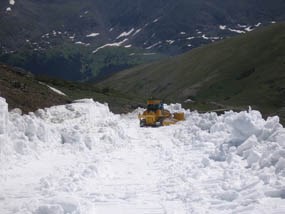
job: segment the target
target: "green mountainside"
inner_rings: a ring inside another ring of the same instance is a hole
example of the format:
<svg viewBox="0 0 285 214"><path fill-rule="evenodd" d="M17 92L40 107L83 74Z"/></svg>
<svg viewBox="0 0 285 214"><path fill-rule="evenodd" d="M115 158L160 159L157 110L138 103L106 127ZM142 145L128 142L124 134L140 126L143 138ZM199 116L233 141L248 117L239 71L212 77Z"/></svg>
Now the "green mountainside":
<svg viewBox="0 0 285 214"><path fill-rule="evenodd" d="M17 52L0 56L0 62L18 67L20 67L30 71L36 75L46 75L51 77L74 81L91 81L97 77L108 76L113 73L141 64L163 58L163 55L159 54L152 55L142 54L139 49L130 49L118 47L108 47L95 54L92 54L92 47L82 47L82 46L63 41L63 43L53 48L42 51L35 51L24 48ZM133 56L129 57L132 52Z"/></svg>
<svg viewBox="0 0 285 214"><path fill-rule="evenodd" d="M179 56L170 58L159 62L141 66L118 73L103 81L98 86L110 87L123 93L134 94L139 97L159 97L172 102L183 102L188 99L194 100L184 105L199 110L212 110L216 108L247 108L249 105L264 112L265 115L278 114L285 117L285 22L256 30L248 34L228 39L198 48Z"/></svg>
<svg viewBox="0 0 285 214"><path fill-rule="evenodd" d="M238 0L175 0L92 0L27 0L15 1L3 0L0 6L0 62L24 68L35 74L43 74L67 80L86 81L98 80L122 70L169 56L180 54L205 44L207 44L240 34L246 33L260 27L285 20L285 0L279 0Z"/></svg>

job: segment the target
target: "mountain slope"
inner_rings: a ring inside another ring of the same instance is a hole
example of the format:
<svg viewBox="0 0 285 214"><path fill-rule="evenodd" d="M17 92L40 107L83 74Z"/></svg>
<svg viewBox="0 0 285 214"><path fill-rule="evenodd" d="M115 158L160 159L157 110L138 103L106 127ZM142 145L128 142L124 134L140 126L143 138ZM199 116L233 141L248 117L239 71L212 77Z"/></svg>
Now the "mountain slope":
<svg viewBox="0 0 285 214"><path fill-rule="evenodd" d="M189 98L202 101L216 102L227 105L240 106L246 106L251 105L259 107L267 111L281 109L285 106L284 102L285 94L285 63L284 59L285 55L285 24L281 23L265 28L260 29L245 35L229 39L199 48L193 50L185 54L155 63L141 66L119 73L104 81L100 85L108 86L126 93L133 93L140 97L152 96L156 96L181 102Z"/></svg>
<svg viewBox="0 0 285 214"><path fill-rule="evenodd" d="M86 40L82 42L99 44L117 38L122 32L141 29L135 36L128 39L136 46L142 46L146 47L159 41L162 42L167 39L175 39L182 31L189 36L199 30L211 36L218 36L220 30L218 25L227 25L231 27L243 28L236 24L246 25L254 27L254 24L267 22L284 20L285 3L281 0L276 0L269 2L265 0L258 1L258 3L254 0L242 0L237 2L233 0L225 2L221 0L183 0L173 1L169 0L163 1L139 0L99 0L95 1L89 0L85 0L80 2L73 0L57 0L53 1L37 0L22 0L10 6L11 11L2 12L0 16L1 36L4 47L16 48L21 44L25 44L27 39L33 39L41 36L47 33L56 34L60 31L62 36L72 36L74 33L76 38ZM95 39L85 36L93 32L101 33ZM7 0L7 4L2 4L1 11L4 11L9 5ZM143 40L144 44L138 40Z"/></svg>
<svg viewBox="0 0 285 214"><path fill-rule="evenodd" d="M65 96L61 95L50 88L46 85L35 80L35 77L30 73L18 68L13 68L3 64L0 64L0 95L6 99L9 104L10 109L19 108L26 113L30 111L34 111L40 108L48 107L54 105L65 104L71 101Z"/></svg>
<svg viewBox="0 0 285 214"><path fill-rule="evenodd" d="M77 83L56 79L52 79L48 77L34 75L22 69L15 67L13 67L0 63L0 96L5 98L9 106L9 110L16 108L20 108L25 113L36 111L38 109L63 104L69 103L76 99L91 98L101 102L108 103L112 112L120 113L127 112L141 104L140 100L132 96L123 94L105 87L100 89L92 84L84 83Z"/></svg>
<svg viewBox="0 0 285 214"><path fill-rule="evenodd" d="M168 0L162 1L140 0L99 0L95 1L89 0L80 1L72 0L56 0L52 1L38 0L26 0L18 1L10 5L8 0L0 6L0 37L1 41L0 48L0 61L28 69L34 72L39 72L70 80L84 80L91 79L99 74L103 77L105 72L111 73L160 58L165 55L175 55L205 44L211 43L237 34L242 34L263 25L267 25L273 21L281 21L285 19L285 2L281 0L268 1L264 0L259 1L253 0L230 1L214 0L180 0L176 1ZM77 61L76 66L70 66L74 57ZM58 63L58 61L65 61L65 63Z"/></svg>

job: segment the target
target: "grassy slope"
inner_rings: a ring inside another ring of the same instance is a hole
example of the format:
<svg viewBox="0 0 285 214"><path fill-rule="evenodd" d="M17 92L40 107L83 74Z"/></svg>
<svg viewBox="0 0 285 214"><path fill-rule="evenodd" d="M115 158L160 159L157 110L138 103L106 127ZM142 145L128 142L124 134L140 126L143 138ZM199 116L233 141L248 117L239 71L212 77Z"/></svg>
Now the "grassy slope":
<svg viewBox="0 0 285 214"><path fill-rule="evenodd" d="M108 88L99 89L93 85L86 83L77 83L36 76L26 72L22 69L0 64L0 96L6 98L9 105L9 109L20 108L25 113L37 110L37 109L57 105L69 103L76 99L88 98L92 98L97 101L104 103L104 102L108 103L111 110L116 113L128 112L131 109L136 108L139 103L137 99L131 96L119 93ZM63 96L56 93L49 89L46 85L40 84L40 81L64 92L68 96Z"/></svg>
<svg viewBox="0 0 285 214"><path fill-rule="evenodd" d="M9 109L19 108L26 113L30 111L34 111L39 108L49 107L49 106L62 104L67 103L70 101L67 97L59 95L51 90L46 86L41 84L33 78L34 76L22 70L23 69L14 68L1 64L0 65L0 96L6 98L9 105Z"/></svg>
<svg viewBox="0 0 285 214"><path fill-rule="evenodd" d="M266 114L274 114L278 113L284 117L285 79L285 23L280 23L240 36L195 49L185 54L155 63L141 66L121 72L102 82L98 85L111 87L124 93L133 93L140 97L157 96L168 100L181 102L188 98L196 99L198 101L194 104L197 109L212 109L218 107L213 102L221 104L221 106L244 107L250 105L261 110Z"/></svg>
<svg viewBox="0 0 285 214"><path fill-rule="evenodd" d="M115 113L126 113L133 109L137 108L139 106L143 105L142 100L138 99L136 96L119 92L108 87L104 87L100 88L90 83L82 83L66 81L57 79L53 79L45 77L39 77L39 76L35 78L39 81L44 82L51 86L55 87L55 88L60 90L66 94L70 100L73 100L85 98L91 98L99 102L104 103L108 103L111 111Z"/></svg>

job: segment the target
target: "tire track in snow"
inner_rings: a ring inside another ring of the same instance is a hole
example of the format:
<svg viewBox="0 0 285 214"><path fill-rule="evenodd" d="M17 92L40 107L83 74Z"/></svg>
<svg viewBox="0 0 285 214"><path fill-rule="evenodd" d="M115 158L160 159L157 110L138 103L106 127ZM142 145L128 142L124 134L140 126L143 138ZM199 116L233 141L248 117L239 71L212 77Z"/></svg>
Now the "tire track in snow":
<svg viewBox="0 0 285 214"><path fill-rule="evenodd" d="M98 174L99 178L94 186L98 187L97 192L90 194L98 196L106 195L104 203L100 202L95 203L95 210L99 213L111 213L119 209L121 213L169 213L174 212L174 208L180 210L180 213L184 213L183 203L179 201L173 201L171 206L171 201L165 202L162 198L160 191L160 186L161 180L165 173L161 171L160 164L160 138L152 137L155 129L137 129L138 125L137 120L134 121L128 121L132 124L127 133L133 133L128 137L131 139L129 144L119 150L112 152L111 156L101 162L101 165L98 170ZM113 169L120 169L117 171ZM109 171L110 167L112 172Z"/></svg>

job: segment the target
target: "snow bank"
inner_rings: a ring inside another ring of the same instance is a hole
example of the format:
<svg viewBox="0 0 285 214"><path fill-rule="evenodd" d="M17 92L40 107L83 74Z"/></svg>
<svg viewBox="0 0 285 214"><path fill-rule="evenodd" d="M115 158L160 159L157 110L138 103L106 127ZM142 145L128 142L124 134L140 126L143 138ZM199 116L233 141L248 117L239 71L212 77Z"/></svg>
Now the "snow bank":
<svg viewBox="0 0 285 214"><path fill-rule="evenodd" d="M131 113L123 115L117 115L110 112L107 104L102 104L90 99L77 100L70 104L42 109L24 116L17 110L9 112L5 99L0 98L0 201L5 203L0 205L0 213L4 213L8 210L13 210L13 213L94 213L96 209L101 213L109 213L105 210L115 210L122 213L172 213L175 209L182 213L258 213L265 209L270 213L278 212L284 213L285 207L279 207L284 204L285 194L285 131L277 117L262 118L260 112L251 110L238 113L231 111L219 116L215 113L202 114L183 109L180 104L164 105L171 113L184 111L186 120L173 126L156 128L140 128L137 116L144 109L138 109Z"/></svg>
<svg viewBox="0 0 285 214"><path fill-rule="evenodd" d="M3 160L19 161L15 157L19 158L36 157L47 150L55 150L62 145L68 146L69 145L80 150L91 150L96 147L97 143L104 142L109 149L122 142L125 137L124 131L118 122L119 116L111 113L107 105L95 102L91 99L84 99L75 101L71 104L52 107L48 109L40 109L35 112L22 116L20 112L16 111L8 112L7 104L2 97L0 100L0 136L1 142L0 147L4 155Z"/></svg>
<svg viewBox="0 0 285 214"><path fill-rule="evenodd" d="M8 127L8 106L5 99L1 97L0 98L0 164L4 159L4 157L3 157L6 151L5 145L7 137Z"/></svg>
<svg viewBox="0 0 285 214"><path fill-rule="evenodd" d="M263 119L259 111L253 111L249 110L248 112L239 112L241 113L228 112L217 119L220 122L211 127L211 130L220 131L228 130L229 135L228 138L225 142L218 146L215 152L212 156L213 159L218 160L226 160L232 151L233 151L247 161L248 167L251 167L261 169L265 167L274 167L276 173L285 173L285 171L281 171L285 168L284 160L285 156L285 130L279 122L279 118L276 116L267 118L267 120Z"/></svg>
<svg viewBox="0 0 285 214"><path fill-rule="evenodd" d="M7 133L7 129L8 115L8 106L5 99L1 97L0 98L0 135L3 135Z"/></svg>
<svg viewBox="0 0 285 214"><path fill-rule="evenodd" d="M263 119L261 113L250 109L239 113L231 111L219 116L215 113L198 114L197 112L192 112L184 110L181 106L181 104L171 104L164 107L171 112L184 112L186 119L185 123L186 127L183 128L183 132L187 131L186 136L179 131L178 138L182 139L185 138L185 141L189 141L189 137L193 146L196 141L199 146L211 145L216 147L215 151L209 154L209 158L210 158L216 161L227 161L232 158L233 153L241 157L246 160L247 166L256 169L262 169L266 167L273 168L277 174L285 174L285 130L280 123L278 116L270 117ZM262 177L262 172L258 175Z"/></svg>
<svg viewBox="0 0 285 214"><path fill-rule="evenodd" d="M102 142L110 149L115 145L122 144L127 140L127 133L124 129L125 124L120 121L121 116L112 114L106 104L102 104L95 102L91 99L84 99L75 101L71 104L44 109L22 116L16 112L12 112L8 115L8 108L4 98L0 98L0 128L1 144L6 141L11 143L5 147L17 155L37 154L42 151L47 147L55 147L62 144L76 145L80 149L90 149L95 148L97 143ZM261 168L274 166L276 173L283 173L285 156L285 132L277 117L271 117L266 120L263 119L261 114L257 111L239 112L226 112L224 115L218 116L214 113L201 114L182 109L181 104L171 104L164 107L172 112L184 112L186 119L184 130L189 132L185 138L191 138L198 143L205 141L211 142L216 147L215 151L208 156L216 161L226 161L232 155L232 151L246 160L249 167ZM136 112L132 113L134 119L136 119ZM193 136L193 132L199 135ZM8 125L8 117L9 115L9 128ZM217 134L220 138L215 138ZM7 136L4 141L4 135Z"/></svg>

